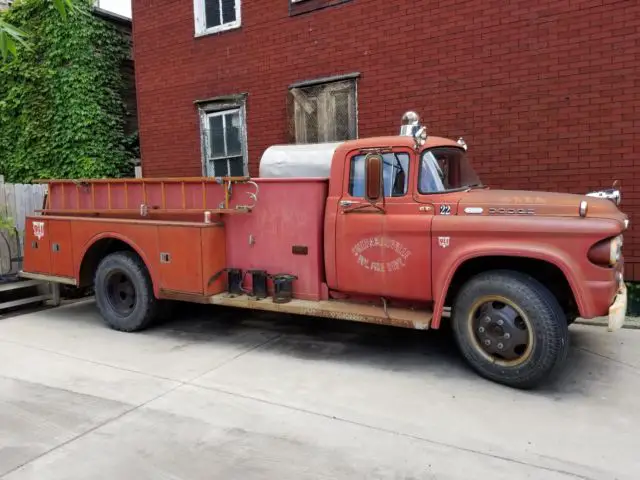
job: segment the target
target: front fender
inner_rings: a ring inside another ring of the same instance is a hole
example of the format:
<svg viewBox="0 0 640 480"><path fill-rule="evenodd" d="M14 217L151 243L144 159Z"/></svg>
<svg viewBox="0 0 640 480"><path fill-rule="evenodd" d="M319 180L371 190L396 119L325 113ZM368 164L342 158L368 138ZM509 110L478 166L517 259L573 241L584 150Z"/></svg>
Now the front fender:
<svg viewBox="0 0 640 480"><path fill-rule="evenodd" d="M462 264L470 259L488 256L501 256L536 259L555 265L564 275L571 289L581 315L589 318L602 309L600 304L607 298L599 298L598 306L589 296L589 292L605 292L599 297L606 297L608 286L613 282L612 270L596 266L588 260L588 251L598 241L619 234L622 228L620 222L610 219L551 216L457 215L447 216L437 215L433 222L431 243L432 255L432 277L434 309L433 327L438 328L449 287L455 273Z"/></svg>
<svg viewBox="0 0 640 480"><path fill-rule="evenodd" d="M434 308L432 324L432 328L439 328L446 298L451 282L457 270L466 262L473 259L493 256L527 258L545 261L558 267L562 272L567 280L575 298L579 311L585 311L585 298L586 294L583 287L579 281L576 274L580 268L571 257L561 250L546 245L542 246L537 244L521 244L517 246L507 246L501 245L494 241L470 245L457 249L456 257L447 268L434 269L433 288L438 293L434 297Z"/></svg>

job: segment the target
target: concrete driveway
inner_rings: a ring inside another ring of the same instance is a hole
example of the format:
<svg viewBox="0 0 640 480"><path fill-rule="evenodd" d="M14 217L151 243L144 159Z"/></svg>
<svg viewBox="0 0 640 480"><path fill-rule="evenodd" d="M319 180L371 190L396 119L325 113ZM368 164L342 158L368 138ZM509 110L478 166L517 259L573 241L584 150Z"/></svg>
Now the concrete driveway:
<svg viewBox="0 0 640 480"><path fill-rule="evenodd" d="M640 331L625 330L612 335L598 327L572 326L572 350L567 368L556 382L537 392L517 391L482 380L464 366L447 332L420 332L307 318L258 315L214 307L187 309L177 318L141 334L124 334L104 328L91 301L64 307L0 320L0 476L3 480L94 479L377 479L637 479L640 472L638 447L640 378Z"/></svg>

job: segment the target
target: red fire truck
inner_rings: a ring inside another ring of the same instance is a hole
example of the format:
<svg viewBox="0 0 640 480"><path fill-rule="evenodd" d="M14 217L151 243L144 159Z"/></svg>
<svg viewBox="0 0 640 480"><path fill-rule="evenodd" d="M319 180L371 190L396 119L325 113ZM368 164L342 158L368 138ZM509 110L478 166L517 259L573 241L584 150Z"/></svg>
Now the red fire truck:
<svg viewBox="0 0 640 480"><path fill-rule="evenodd" d="M106 323L114 329L133 333L150 325L166 301L184 301L390 325L416 329L437 329L448 316L461 352L470 365L484 377L514 387L531 388L546 378L564 361L568 347L568 326L576 317L608 316L610 331L621 327L626 312L626 291L623 280L622 236L630 221L619 209L620 193L616 188L582 195L541 192L492 190L483 186L470 164L466 143L428 135L414 112L405 114L400 135L317 145L275 146L266 150L261 160L259 177L50 180L45 208L27 220L23 276L78 286L94 286L97 306Z"/></svg>

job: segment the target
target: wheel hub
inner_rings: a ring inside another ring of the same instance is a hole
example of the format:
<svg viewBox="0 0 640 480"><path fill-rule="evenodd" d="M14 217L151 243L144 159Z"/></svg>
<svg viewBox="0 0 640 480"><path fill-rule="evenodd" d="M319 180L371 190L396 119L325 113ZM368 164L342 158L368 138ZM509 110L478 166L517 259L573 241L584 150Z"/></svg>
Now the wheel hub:
<svg viewBox="0 0 640 480"><path fill-rule="evenodd" d="M129 277L123 273L119 272L114 272L107 280L107 298L113 309L122 315L128 315L134 310L136 303L136 291L133 283Z"/></svg>
<svg viewBox="0 0 640 480"><path fill-rule="evenodd" d="M484 303L477 309L473 329L480 346L487 354L505 360L512 361L521 358L527 349L529 338L526 322L522 318L517 310L511 306L504 303L494 301Z"/></svg>

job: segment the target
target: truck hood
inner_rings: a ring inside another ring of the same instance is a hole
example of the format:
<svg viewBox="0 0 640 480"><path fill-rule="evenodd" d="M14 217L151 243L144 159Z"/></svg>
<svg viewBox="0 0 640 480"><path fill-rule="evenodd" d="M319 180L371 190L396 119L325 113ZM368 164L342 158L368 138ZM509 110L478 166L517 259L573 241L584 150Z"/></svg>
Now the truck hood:
<svg viewBox="0 0 640 480"><path fill-rule="evenodd" d="M459 203L458 214L463 215L474 214L511 216L515 215L580 217L580 202L587 201L587 217L615 219L624 224L627 216L619 210L613 201L606 199L574 194L515 190L501 190L480 189L467 192L462 196Z"/></svg>

